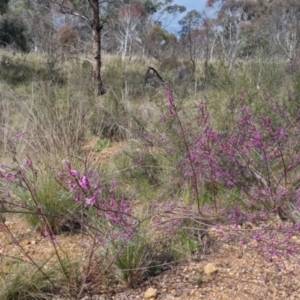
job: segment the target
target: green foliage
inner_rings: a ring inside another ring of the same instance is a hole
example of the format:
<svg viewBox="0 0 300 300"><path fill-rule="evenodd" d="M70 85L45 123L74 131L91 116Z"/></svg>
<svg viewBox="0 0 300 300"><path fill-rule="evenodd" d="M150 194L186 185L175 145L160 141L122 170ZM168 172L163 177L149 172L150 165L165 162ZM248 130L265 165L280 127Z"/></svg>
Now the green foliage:
<svg viewBox="0 0 300 300"><path fill-rule="evenodd" d="M48 168L42 168L33 172L32 170L23 170L26 180L27 181L21 184L13 183L10 188L17 200L22 202L22 212L24 212L24 217L32 227L42 232L47 231L49 232L49 226L54 234L60 233L63 231L72 231L78 229L80 222L80 205L73 200L73 195L67 192L55 179L55 171Z"/></svg>
<svg viewBox="0 0 300 300"><path fill-rule="evenodd" d="M201 15L199 11L195 10L189 10L186 15L178 22L181 27L181 34L183 35L190 34L192 30L193 30L199 27L201 19Z"/></svg>
<svg viewBox="0 0 300 300"><path fill-rule="evenodd" d="M171 56L173 57L168 57L166 58L161 62L160 69L165 72L169 72L172 71L177 73L177 69L180 67L180 63L177 57Z"/></svg>
<svg viewBox="0 0 300 300"><path fill-rule="evenodd" d="M171 52L169 51L171 47L176 45L177 39L175 35L162 28L160 24L155 24L150 30L148 34L147 41L147 47L150 55L156 59L161 60Z"/></svg>
<svg viewBox="0 0 300 300"><path fill-rule="evenodd" d="M176 258L181 259L187 259L191 258L192 255L197 253L200 252L201 248L201 240L199 235L200 235L201 230L199 227L199 230L195 229L196 230L180 229L175 232L175 233L167 246Z"/></svg>
<svg viewBox="0 0 300 300"><path fill-rule="evenodd" d="M199 201L200 205L213 204L214 201L224 202L228 206L238 199L240 199L240 191L238 187L232 188L234 189L228 190L227 187L223 187L225 186L215 184L213 185L206 184L203 189L203 193L200 198Z"/></svg>
<svg viewBox="0 0 300 300"><path fill-rule="evenodd" d="M132 288L134 287L144 280L145 280L149 273L151 265L153 266L155 255L155 251L151 246L147 238L138 236L137 236L129 242L124 248L121 253L117 258L115 262L116 272L116 276L124 282L127 287Z"/></svg>
<svg viewBox="0 0 300 300"><path fill-rule="evenodd" d="M8 8L8 4L9 0L0 0L0 15L3 14L5 14L7 12Z"/></svg>
<svg viewBox="0 0 300 300"><path fill-rule="evenodd" d="M36 299L45 300L49 299L54 292L54 288L49 280L49 279L54 281L59 279L59 275L57 271L52 268L48 270L44 270L43 273L34 267L13 265L14 272L10 271L5 277L0 272L0 280L2 281L0 291L0 295L1 299L6 300L19 300Z"/></svg>
<svg viewBox="0 0 300 300"><path fill-rule="evenodd" d="M46 63L42 66L31 62L24 57L12 56L6 53L1 56L0 63L1 67L0 74L0 78L6 82L12 85L19 85L34 81L50 81L54 83L62 84L66 80L63 75L61 71L56 67L56 62L54 61Z"/></svg>
<svg viewBox="0 0 300 300"><path fill-rule="evenodd" d="M19 17L15 16L5 16L0 22L0 45L5 47L10 46L17 48L24 52L28 52L29 50L29 44L28 39L27 30L24 23L23 22Z"/></svg>
<svg viewBox="0 0 300 300"><path fill-rule="evenodd" d="M131 159L132 168L131 169L129 173L129 175L132 179L136 179L140 180L143 179L147 179L150 184L157 184L159 181L159 176L158 178L160 171L159 162L157 158L154 154L145 152L135 152L128 154Z"/></svg>
<svg viewBox="0 0 300 300"><path fill-rule="evenodd" d="M174 4L176 5L169 5L163 10L169 14L175 15L176 14L180 14L186 11L186 7L182 5Z"/></svg>
<svg viewBox="0 0 300 300"><path fill-rule="evenodd" d="M91 131L93 135L112 140L118 141L126 139L129 133L135 131L139 130L143 123L132 111L132 103L135 102L139 103L144 95L144 71L142 67L144 63L143 61L138 65L135 61L132 65L128 66L118 56L114 61L110 62L104 70L103 75L107 89L107 93L97 102L94 108L94 112L91 118Z"/></svg>
<svg viewBox="0 0 300 300"><path fill-rule="evenodd" d="M210 63L207 61L205 61L204 66L204 75L201 79L200 81L200 85L201 89L209 88L214 86L215 82L216 81L218 77L218 73L214 65L215 64Z"/></svg>
<svg viewBox="0 0 300 300"><path fill-rule="evenodd" d="M93 147L93 151L99 152L106 148L110 146L111 142L109 139L98 139L98 141L96 143Z"/></svg>
<svg viewBox="0 0 300 300"><path fill-rule="evenodd" d="M293 77L293 89L294 93L293 94L292 99L289 99L293 102L288 104L290 105L289 106L288 109L292 112L297 113L300 107L300 72L297 72Z"/></svg>
<svg viewBox="0 0 300 300"><path fill-rule="evenodd" d="M158 8L158 5L153 2L152 0L142 0L142 4L144 8L147 13L152 15L156 13Z"/></svg>
<svg viewBox="0 0 300 300"><path fill-rule="evenodd" d="M109 63L109 65L103 70L103 76L105 79L106 84L109 88L109 96L115 105L121 105L120 102L123 101L136 101L144 96L144 88L143 88L145 77L144 79L144 75L146 68L145 61L134 61L129 65L122 61L121 57L120 57Z"/></svg>

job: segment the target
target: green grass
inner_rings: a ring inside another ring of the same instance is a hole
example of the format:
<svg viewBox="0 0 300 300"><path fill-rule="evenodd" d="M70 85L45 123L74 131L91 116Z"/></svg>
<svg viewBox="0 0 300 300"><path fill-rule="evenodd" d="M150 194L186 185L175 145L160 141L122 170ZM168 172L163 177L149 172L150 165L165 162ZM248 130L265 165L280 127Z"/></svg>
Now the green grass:
<svg viewBox="0 0 300 300"><path fill-rule="evenodd" d="M80 216L80 205L74 201L72 194L64 189L55 179L55 171L48 167L44 167L36 170L36 173L29 170L23 170L26 180L27 181L13 182L8 189L14 194L16 204L22 203L22 207L16 209L19 211L24 212L24 217L29 224L34 228L42 232L49 231L48 225L54 233L57 234L64 230L71 231L77 226Z"/></svg>
<svg viewBox="0 0 300 300"><path fill-rule="evenodd" d="M153 265L155 254L154 250L146 237L137 236L130 241L129 241L115 261L116 275L127 287L132 288L139 284L141 282L146 279L149 274L149 270L151 265Z"/></svg>
<svg viewBox="0 0 300 300"><path fill-rule="evenodd" d="M107 147L109 147L111 145L111 141L108 139L98 139L94 146L93 147L93 151L100 152Z"/></svg>
<svg viewBox="0 0 300 300"><path fill-rule="evenodd" d="M55 292L55 287L51 284L59 280L59 274L54 269L46 270L42 273L34 267L22 266L15 266L8 274L0 274L0 276L2 283L0 289L0 298L4 300L27 300L31 299L48 300Z"/></svg>
<svg viewBox="0 0 300 300"><path fill-rule="evenodd" d="M201 252L201 248L202 246L201 242L200 237L191 230L183 229L178 229L176 233L175 231L174 238L170 241L170 245L168 245L174 256L178 259L189 259L191 258L193 254Z"/></svg>

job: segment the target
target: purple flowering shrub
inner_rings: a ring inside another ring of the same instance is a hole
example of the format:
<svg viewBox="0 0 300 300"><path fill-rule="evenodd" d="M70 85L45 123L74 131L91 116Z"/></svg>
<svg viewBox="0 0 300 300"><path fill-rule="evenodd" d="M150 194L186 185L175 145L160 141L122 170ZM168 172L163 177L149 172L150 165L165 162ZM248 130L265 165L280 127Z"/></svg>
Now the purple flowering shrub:
<svg viewBox="0 0 300 300"><path fill-rule="evenodd" d="M176 167L181 170L182 175L181 179L182 185L192 185L194 192L194 199L198 205L199 218L206 222L214 223L217 227L218 239L225 242L234 241L252 246L271 261L287 255L300 255L295 241L299 235L300 211L300 198L299 175L300 155L298 150L300 145L300 111L292 117L277 101L266 98L266 103L253 113L253 107L240 102L236 102L236 113L224 130L216 129L215 120L210 116L207 104L203 102L199 103L197 125L191 126L190 120L184 120L180 117L182 113L178 111L170 88L167 83L166 87L169 116L163 118L166 122L170 119L177 124L177 134L184 144L185 152L179 159ZM205 205L200 204L206 188L212 194L210 203ZM255 224L254 228L246 231L244 227L246 223ZM226 201L226 195L231 197L231 202ZM231 195L236 195L234 200ZM282 220L288 221L282 224Z"/></svg>
<svg viewBox="0 0 300 300"><path fill-rule="evenodd" d="M107 238L114 240L125 240L131 238L139 224L138 218L134 217L132 209L133 209L131 200L118 193L116 180L113 180L109 185L102 183L97 172L90 170L85 173L80 172L73 168L69 160L65 159L63 162L64 168L56 173L56 178L61 184L72 193L74 200L84 208L93 208L90 212L93 216L101 220L102 224L106 224L108 229L106 233L101 230L104 228L94 228L100 240Z"/></svg>
<svg viewBox="0 0 300 300"><path fill-rule="evenodd" d="M134 228L139 224L137 218L132 217L132 208L131 201L119 194L117 191L116 181L112 181L109 185L102 183L99 175L96 171L90 170L86 172L81 172L74 168L68 159L63 160L62 166L36 168L28 156L23 164L16 162L16 167L12 168L4 165L1 166L0 176L5 187L6 199L2 201L2 205L7 211L24 213L28 220L36 227L39 223L40 230L44 231L46 235L58 234L69 226L72 232L72 223L82 229L87 229L93 227L90 220L97 218L101 221L101 225L106 224L108 231L104 233L101 228L94 228L95 232L95 236L101 240L105 238L125 240L133 235Z"/></svg>
<svg viewBox="0 0 300 300"><path fill-rule="evenodd" d="M189 152L183 160L188 162L188 156L191 156L193 168L205 183L213 183L224 187L228 190L238 188L248 207L262 208L269 212L282 212L285 208L286 201L292 201L296 204L298 200L294 182L299 173L300 155L296 152L299 145L298 137L299 131L299 118L293 121L289 120L287 116L283 118L271 119L266 111L259 115L253 115L249 107L245 105L236 117L235 124L226 132L221 132L213 129L209 122L209 115L203 106L200 110L199 131L194 137L194 141L189 147ZM188 178L193 176L191 165L186 164L185 174ZM270 111L273 109L281 114L280 107L270 107Z"/></svg>
<svg viewBox="0 0 300 300"><path fill-rule="evenodd" d="M44 237L50 239L63 272L68 280L72 280L64 267L63 258L56 249L61 247L59 234L62 232L63 226L67 226L66 221L78 225L81 233L88 236L90 242L87 248L89 259L82 265L83 273L75 275L82 279L77 293L81 295L92 283L96 282L110 270L118 257L138 232L140 221L133 213L132 201L123 196L118 189L116 179L108 183L102 181L97 171L87 167L81 168L75 168L68 159L64 159L61 165L42 170L35 167L29 156L22 165L15 159L16 166L12 168L1 164L0 172L2 196L0 206L0 212L15 213L33 219L41 224L39 229ZM36 265L33 259L25 251L15 237L15 233L5 226L11 238L16 244L28 257ZM42 274L43 270L37 267ZM71 227L70 231L74 233Z"/></svg>

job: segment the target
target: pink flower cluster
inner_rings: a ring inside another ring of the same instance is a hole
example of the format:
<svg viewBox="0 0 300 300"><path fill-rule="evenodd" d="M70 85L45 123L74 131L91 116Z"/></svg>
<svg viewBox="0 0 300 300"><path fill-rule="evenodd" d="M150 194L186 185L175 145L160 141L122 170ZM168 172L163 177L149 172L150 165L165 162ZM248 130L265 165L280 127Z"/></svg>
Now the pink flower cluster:
<svg viewBox="0 0 300 300"><path fill-rule="evenodd" d="M138 225L138 220L132 216L132 205L130 200L125 197L118 196L116 192L117 186L116 181L112 181L110 188L106 188L101 187L100 179L97 172L90 172L84 174L72 168L69 160L66 159L62 161L66 169L57 173L57 179L62 183L67 186L70 191L74 194L74 200L88 206L92 206L95 208L97 217L102 218L111 224L113 229L110 232L110 238L123 238L128 239L129 236L132 236L134 228Z"/></svg>

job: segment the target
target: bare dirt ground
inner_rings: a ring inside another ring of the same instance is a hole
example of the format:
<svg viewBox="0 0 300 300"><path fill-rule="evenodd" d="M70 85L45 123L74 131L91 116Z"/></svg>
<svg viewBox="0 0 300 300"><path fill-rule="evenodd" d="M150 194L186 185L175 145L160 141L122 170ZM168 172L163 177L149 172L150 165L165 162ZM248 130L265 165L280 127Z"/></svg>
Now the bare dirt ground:
<svg viewBox="0 0 300 300"><path fill-rule="evenodd" d="M268 263L260 256L252 250L234 245L224 245L215 252L199 260L192 259L176 266L162 274L149 280L134 290L128 290L113 296L100 298L98 299L145 299L145 291L150 287L157 290L157 295L155 299L184 299L195 300L200 299L213 300L230 299L251 300L276 299L280 300L287 299L300 299L299 265L299 261L286 261L288 267L287 270L281 270L278 266ZM216 268L217 271L207 276L204 271L204 267L211 262ZM289 267L293 267L297 270L292 274L288 271Z"/></svg>
<svg viewBox="0 0 300 300"><path fill-rule="evenodd" d="M95 151L95 149L98 139L94 138L87 142L84 148L90 160L91 161L95 163L101 163L113 158L115 155L122 151L122 143L120 142L116 142L110 143L112 144L107 147L106 147L100 151Z"/></svg>
<svg viewBox="0 0 300 300"><path fill-rule="evenodd" d="M155 277L150 278L135 289L127 289L121 285L109 288L101 295L86 295L82 299L104 300L109 299L119 300L132 299L145 299L145 293L149 287L157 290L156 298L148 298L157 300L188 299L192 300L203 299L209 300L234 299L248 300L265 299L300 299L300 283L299 278L300 272L299 261L286 261L287 270L282 270L277 266L266 262L266 260L253 251L244 246L230 245L223 245L214 252L202 258L192 258L188 261L182 262L172 267L167 271ZM15 216L6 220L5 224L14 234L16 240L33 259L39 260L50 255L54 250L48 237L44 237L40 233L32 231L26 222ZM84 251L88 248L89 240L79 235L59 235L57 244L71 257L81 255L85 259ZM26 256L7 235L2 228L0 235L0 251L1 257L9 256L16 257L26 260ZM216 271L209 275L205 274L204 268L209 262L215 266ZM11 272L11 265L6 265L2 259L1 271ZM52 298L58 300L70 300L61 295ZM288 272L289 266L295 269L294 275Z"/></svg>
<svg viewBox="0 0 300 300"><path fill-rule="evenodd" d="M163 274L148 281L141 287L133 291L127 291L120 295L116 295L113 299L144 299L144 294L148 287L152 287L157 289L157 299L187 299L191 300L204 299L208 300L235 299L245 300L268 299L300 299L300 286L298 269L293 276L273 265L269 264L261 257L252 251L245 249L242 256L240 247L224 245L215 253L209 255L200 261L190 261L177 266ZM208 275L204 275L203 268L209 263L213 263L217 270L214 274Z"/></svg>

